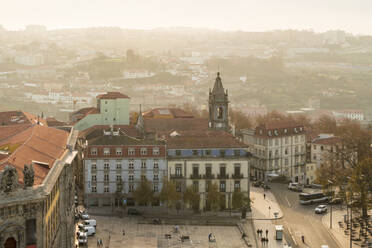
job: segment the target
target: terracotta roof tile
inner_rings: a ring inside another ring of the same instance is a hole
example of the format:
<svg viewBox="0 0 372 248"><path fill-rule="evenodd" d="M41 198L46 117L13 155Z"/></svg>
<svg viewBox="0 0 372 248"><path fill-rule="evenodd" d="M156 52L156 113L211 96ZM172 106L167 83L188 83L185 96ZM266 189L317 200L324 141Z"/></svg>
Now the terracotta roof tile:
<svg viewBox="0 0 372 248"><path fill-rule="evenodd" d="M106 94L102 94L97 96L97 99L110 99L125 98L129 98L128 96L123 94L119 92L107 92Z"/></svg>
<svg viewBox="0 0 372 248"><path fill-rule="evenodd" d="M36 163L32 164L35 172L35 185L41 184L48 173L50 168L52 167L56 159L60 158L66 149L66 144L69 133L65 131L44 126L38 125L33 125L21 131L14 135L0 141L0 146L11 145L17 144L17 148L7 156L2 158L0 161L0 170L9 164L14 166L17 170L20 183L23 183L23 172L24 164L29 164L33 161L37 161L48 164L47 166Z"/></svg>
<svg viewBox="0 0 372 248"><path fill-rule="evenodd" d="M146 118L161 118L165 117L172 118L193 118L194 116L190 113L178 108L156 108L143 113L143 117Z"/></svg>
<svg viewBox="0 0 372 248"><path fill-rule="evenodd" d="M91 127L80 132L79 133L79 137L82 138L88 139L88 140L101 136L103 132L103 130L109 131L111 126L107 125L97 125L92 127ZM138 131L135 126L131 125L114 125L113 127L116 132L120 127L120 131L125 133L125 134L129 136L138 138L142 136Z"/></svg>
<svg viewBox="0 0 372 248"><path fill-rule="evenodd" d="M164 119L151 119L145 118L144 120L146 132L151 133L151 132L168 131L172 131L177 130L175 131L197 130L208 130L208 125L209 121L208 119L200 118L186 118Z"/></svg>
<svg viewBox="0 0 372 248"><path fill-rule="evenodd" d="M334 145L342 143L341 142L340 138L338 137L329 137L327 138L317 138L312 141L313 144L330 145Z"/></svg>

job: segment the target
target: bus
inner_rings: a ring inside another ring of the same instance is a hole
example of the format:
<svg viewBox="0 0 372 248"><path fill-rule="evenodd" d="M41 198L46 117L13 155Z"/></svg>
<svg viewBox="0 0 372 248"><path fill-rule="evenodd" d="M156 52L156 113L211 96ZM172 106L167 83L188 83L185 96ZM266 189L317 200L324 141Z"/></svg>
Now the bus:
<svg viewBox="0 0 372 248"><path fill-rule="evenodd" d="M320 203L329 201L330 198L322 193L300 193L299 196L300 204L307 205L313 204L316 203Z"/></svg>

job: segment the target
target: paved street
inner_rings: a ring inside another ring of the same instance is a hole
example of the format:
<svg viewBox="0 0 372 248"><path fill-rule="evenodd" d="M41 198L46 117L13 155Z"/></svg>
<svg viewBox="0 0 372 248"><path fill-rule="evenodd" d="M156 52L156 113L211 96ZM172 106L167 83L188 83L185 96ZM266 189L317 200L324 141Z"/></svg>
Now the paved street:
<svg viewBox="0 0 372 248"><path fill-rule="evenodd" d="M313 212L316 205L304 206L299 204L298 192L289 191L286 184L272 184L271 186L271 190L275 196L282 210L284 215L283 219L277 221L285 226L288 233L293 235L296 245L292 243L292 247L309 247L314 248L321 247L321 245L327 245L331 248L335 248L339 247L338 243L333 239L328 230L322 223L322 219L323 215L318 215ZM301 238L303 234L305 237L305 244L302 243Z"/></svg>
<svg viewBox="0 0 372 248"><path fill-rule="evenodd" d="M91 216L97 220L97 226L96 235L88 239L88 247L97 247L97 238L102 238L103 242L103 247L118 248L126 247L130 248L171 247L208 247L231 248L239 248L246 247L243 240L241 238L241 234L237 227L231 226L201 226L179 225L179 234L173 233L173 226L169 225L161 225L137 224L137 218L133 217L118 218L114 217ZM192 241L193 242L180 242L180 235L189 235ZM216 242L208 242L208 233L213 233L216 239ZM169 239L163 238L165 234L171 234L173 238ZM121 233L125 229L125 236Z"/></svg>

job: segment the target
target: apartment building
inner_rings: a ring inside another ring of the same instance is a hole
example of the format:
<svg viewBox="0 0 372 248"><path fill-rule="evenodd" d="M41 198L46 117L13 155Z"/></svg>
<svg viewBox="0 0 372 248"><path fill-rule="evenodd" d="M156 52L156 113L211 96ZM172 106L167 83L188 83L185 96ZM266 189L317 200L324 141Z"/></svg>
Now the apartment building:
<svg viewBox="0 0 372 248"><path fill-rule="evenodd" d="M176 181L178 186L177 191L184 192L187 187L192 186L194 190L199 193L200 197L199 208L202 210L210 210L210 205L208 201L208 189L212 183L217 184L222 196L220 208L227 209L232 207L232 196L235 191L239 190L249 197L249 163L250 155L247 151L247 146L237 140L230 133L219 131L182 131L178 132L172 132L167 138L167 149L168 179Z"/></svg>
<svg viewBox="0 0 372 248"><path fill-rule="evenodd" d="M303 182L305 179L306 149L305 145L306 143L304 127L302 125L291 122L276 121L278 122L270 122L259 125L253 130L242 130L243 142L249 146L249 150L252 154L252 165L251 176L256 179L261 180L266 180L268 175L283 175L295 182Z"/></svg>
<svg viewBox="0 0 372 248"><path fill-rule="evenodd" d="M151 182L155 196L161 191L163 179L166 175L166 159L165 142L158 140L140 139L130 136L118 129L117 131L110 130L106 131L103 130L102 135L87 141L87 146L85 150L84 163L84 173L85 183L84 187L85 199L85 203L89 206L121 206L125 200L127 205L134 205L133 193L141 179L145 178ZM152 204L159 204L157 199Z"/></svg>

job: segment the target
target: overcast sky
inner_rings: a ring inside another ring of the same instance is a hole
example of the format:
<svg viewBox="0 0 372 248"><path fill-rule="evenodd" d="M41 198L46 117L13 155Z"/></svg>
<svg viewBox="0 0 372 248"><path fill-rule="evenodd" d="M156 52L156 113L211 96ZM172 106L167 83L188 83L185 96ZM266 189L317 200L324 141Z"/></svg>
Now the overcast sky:
<svg viewBox="0 0 372 248"><path fill-rule="evenodd" d="M262 31L278 29L312 29L318 32L333 29L340 29L357 34L372 34L372 0L0 0L0 24L9 29L19 29L29 24L43 24L49 29L100 26L118 26L124 28L149 29L161 27L168 27L183 26L229 30Z"/></svg>

